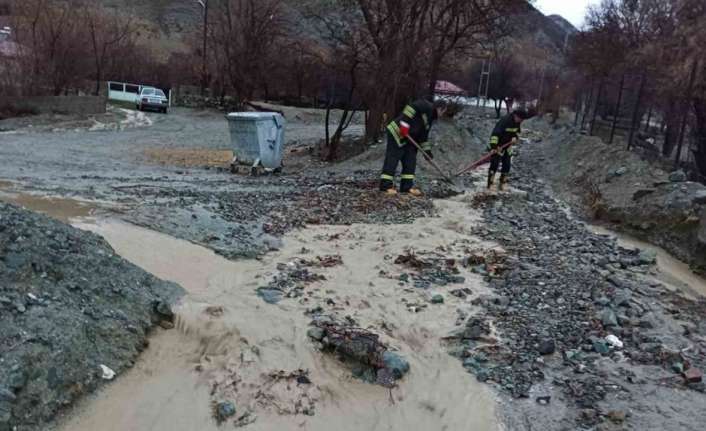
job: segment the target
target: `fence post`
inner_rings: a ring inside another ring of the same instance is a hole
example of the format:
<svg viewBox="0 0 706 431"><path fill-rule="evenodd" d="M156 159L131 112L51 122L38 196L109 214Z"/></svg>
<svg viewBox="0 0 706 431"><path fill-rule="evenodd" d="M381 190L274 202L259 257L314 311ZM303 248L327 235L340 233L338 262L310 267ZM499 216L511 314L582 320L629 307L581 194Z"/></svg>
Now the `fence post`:
<svg viewBox="0 0 706 431"><path fill-rule="evenodd" d="M588 98L585 102L581 123L580 130L584 130L585 123L588 113L589 113L594 100L595 84L594 80L592 78L590 91L588 97Z"/></svg>
<svg viewBox="0 0 706 431"><path fill-rule="evenodd" d="M596 99L590 128L589 135L593 136L595 124L596 119L601 97L605 83L603 79L602 79L600 84L599 86L598 93Z"/></svg>
<svg viewBox="0 0 706 431"><path fill-rule="evenodd" d="M652 117L653 111L653 107L651 104L648 113L647 120L644 131L647 133L650 129L650 125Z"/></svg>
<svg viewBox="0 0 706 431"><path fill-rule="evenodd" d="M614 138L615 131L618 119L620 114L620 109L622 100L625 78L625 73L623 73L621 79L617 102L614 114L614 117L611 129L609 144L612 145Z"/></svg>
<svg viewBox="0 0 706 431"><path fill-rule="evenodd" d="M641 101L644 89L646 79L644 75L641 75L641 79L637 97L634 109L633 114L627 148L629 150L631 149L636 127L639 129L638 119L638 115Z"/></svg>
<svg viewBox="0 0 706 431"><path fill-rule="evenodd" d="M694 60L693 66L691 71L689 83L688 88L685 94L686 103L686 107L684 110L680 131L676 157L675 162L675 168L678 168L680 162L683 143L687 122L689 114L689 96L691 95L694 84L695 79L698 66L698 60Z"/></svg>
<svg viewBox="0 0 706 431"><path fill-rule="evenodd" d="M575 107L575 112L574 127L578 126L578 121L582 110L585 97L583 96L585 96L583 92L582 92L578 94L577 95L577 101Z"/></svg>

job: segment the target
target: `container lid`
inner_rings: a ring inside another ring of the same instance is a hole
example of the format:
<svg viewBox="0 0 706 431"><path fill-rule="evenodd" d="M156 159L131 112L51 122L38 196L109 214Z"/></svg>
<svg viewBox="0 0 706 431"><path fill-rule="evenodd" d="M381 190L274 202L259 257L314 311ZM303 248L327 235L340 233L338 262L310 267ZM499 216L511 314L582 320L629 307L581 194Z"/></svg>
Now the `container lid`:
<svg viewBox="0 0 706 431"><path fill-rule="evenodd" d="M236 120L241 119L247 120L260 119L271 120L274 116L279 118L280 114L275 112L234 112L227 114L227 118Z"/></svg>

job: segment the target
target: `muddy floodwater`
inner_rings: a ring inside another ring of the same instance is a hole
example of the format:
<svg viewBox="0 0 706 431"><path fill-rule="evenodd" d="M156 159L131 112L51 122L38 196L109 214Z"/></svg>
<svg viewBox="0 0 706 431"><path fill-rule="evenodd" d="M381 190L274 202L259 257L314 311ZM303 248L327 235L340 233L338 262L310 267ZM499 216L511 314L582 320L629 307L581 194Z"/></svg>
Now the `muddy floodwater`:
<svg viewBox="0 0 706 431"><path fill-rule="evenodd" d="M15 193L2 190L9 190L11 183L4 183L0 182L0 201L7 202L48 215L63 222L68 222L72 219L92 216L97 207L91 203L58 197L52 197L37 195Z"/></svg>
<svg viewBox="0 0 706 431"><path fill-rule="evenodd" d="M247 408L254 420L246 429L258 430L330 430L333 423L338 430L464 429L485 430L501 429L496 418L495 397L490 389L475 380L443 347L441 338L454 328L456 298L420 313L411 312L400 300L402 293L396 281L379 278L380 269L392 265L384 258L412 246L431 249L463 234L476 221L460 202L440 202L445 219L422 219L413 225L385 226L318 227L292 233L286 237L284 249L259 260L229 261L197 245L123 223L109 220L79 221L76 226L102 235L121 256L161 278L179 283L189 292L177 309L177 329L157 331L134 367L62 419L59 431L188 430L219 430L212 413L212 387L232 379L239 389L233 396L239 414ZM328 270L325 283L317 288L317 294L331 297L363 327L388 327L382 339L410 361L412 371L392 390L362 382L336 360L317 351L306 335L310 320L304 313L306 305L290 299L270 306L254 294L257 287L266 284L277 264L298 257L304 248L311 256L341 254L344 264ZM308 370L312 386L284 385L266 379L274 371ZM315 404L314 416L288 414L287 405L303 400ZM474 291L483 292L480 278L466 281Z"/></svg>

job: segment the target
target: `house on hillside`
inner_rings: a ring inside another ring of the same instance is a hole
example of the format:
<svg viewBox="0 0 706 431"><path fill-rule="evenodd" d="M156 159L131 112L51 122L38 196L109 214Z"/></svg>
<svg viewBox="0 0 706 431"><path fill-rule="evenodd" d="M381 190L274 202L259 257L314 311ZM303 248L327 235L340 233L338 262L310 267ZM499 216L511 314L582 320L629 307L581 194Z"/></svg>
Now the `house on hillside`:
<svg viewBox="0 0 706 431"><path fill-rule="evenodd" d="M11 94L13 89L17 85L20 68L20 64L21 46L17 43L11 40L11 31L9 27L2 27L0 30L0 91L6 94Z"/></svg>
<svg viewBox="0 0 706 431"><path fill-rule="evenodd" d="M456 97L462 97L467 95L467 91L460 87L448 81L441 80L436 82L435 87L435 93L437 96Z"/></svg>

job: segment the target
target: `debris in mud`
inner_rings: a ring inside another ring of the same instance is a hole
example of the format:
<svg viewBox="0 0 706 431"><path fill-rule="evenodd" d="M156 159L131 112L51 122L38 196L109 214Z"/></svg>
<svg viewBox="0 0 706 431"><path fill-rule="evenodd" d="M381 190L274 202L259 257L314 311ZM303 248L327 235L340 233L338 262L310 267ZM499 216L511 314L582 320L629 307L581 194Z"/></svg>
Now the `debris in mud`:
<svg viewBox="0 0 706 431"><path fill-rule="evenodd" d="M279 264L277 267L279 273L274 276L273 280L269 282L267 286L257 288L255 292L266 302L272 304L276 304L284 298L297 298L303 296L305 287L312 283L326 280L326 276L308 271L310 270L306 267L313 266L310 262L304 260L295 260L285 264ZM331 264L333 260L324 258L326 260L320 260L318 265Z"/></svg>
<svg viewBox="0 0 706 431"><path fill-rule="evenodd" d="M112 380L115 376L116 374L112 369L102 364L100 366L102 379L107 380Z"/></svg>
<svg viewBox="0 0 706 431"><path fill-rule="evenodd" d="M464 284L465 278L459 275L460 271L456 264L456 260L430 253L424 253L416 254L411 250L397 257L394 262L399 265L404 265L416 271L411 277L414 287L422 289L429 289L432 285L443 286L451 284ZM400 283L408 283L410 280L410 274L403 274L399 276Z"/></svg>
<svg viewBox="0 0 706 431"><path fill-rule="evenodd" d="M312 322L313 327L322 331L309 331L309 335L312 339L321 343L322 350L336 354L343 361L352 366L354 375L370 383L374 383L390 388L395 386L395 381L401 379L409 370L409 363L400 355L389 350L387 346L379 340L379 336L367 330L355 327L348 324L336 323L334 319L320 316Z"/></svg>
<svg viewBox="0 0 706 431"><path fill-rule="evenodd" d="M325 256L317 256L315 260L310 261L308 260L300 260L301 265L309 267L324 268L328 268L338 266L343 264L342 256L338 255L329 255Z"/></svg>
<svg viewBox="0 0 706 431"><path fill-rule="evenodd" d="M472 208L476 209L483 208L487 206L492 204L500 199L500 195L496 193L488 192L480 192L473 195L471 199L471 204Z"/></svg>
<svg viewBox="0 0 706 431"><path fill-rule="evenodd" d="M237 427L244 427L256 421L259 414L267 412L288 416L304 415L309 416L315 415L317 403L321 396L320 388L311 381L308 370L297 369L292 371L282 370L260 370L251 368L259 366L251 363L245 364L228 363L223 370L210 370L209 373L215 376L211 384L211 394L214 417L219 424L228 422Z"/></svg>

